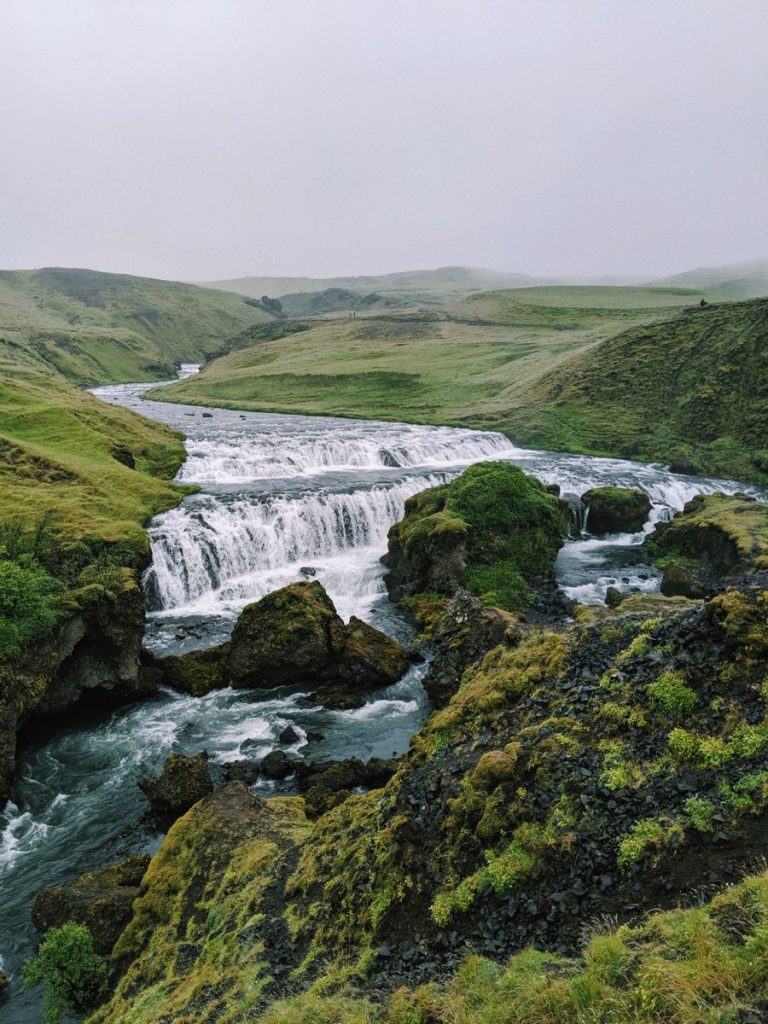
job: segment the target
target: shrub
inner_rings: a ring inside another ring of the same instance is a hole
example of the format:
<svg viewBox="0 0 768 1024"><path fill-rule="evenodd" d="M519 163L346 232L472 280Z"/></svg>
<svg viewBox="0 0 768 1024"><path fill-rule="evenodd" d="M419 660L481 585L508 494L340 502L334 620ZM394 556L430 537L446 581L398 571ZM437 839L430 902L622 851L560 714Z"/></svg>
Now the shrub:
<svg viewBox="0 0 768 1024"><path fill-rule="evenodd" d="M620 868L629 868L650 852L658 852L665 845L671 842L679 842L684 836L683 830L679 823L666 819L644 819L635 823L631 831L620 841L617 863Z"/></svg>
<svg viewBox="0 0 768 1024"><path fill-rule="evenodd" d="M56 623L63 609L62 600L64 585L23 555L22 561L0 561L0 661L8 660L17 656L28 646L49 632Z"/></svg>
<svg viewBox="0 0 768 1024"><path fill-rule="evenodd" d="M85 1012L94 1006L105 992L107 969L104 959L95 952L91 934L84 925L68 923L60 927L50 930L43 938L37 954L23 965L22 975L25 988L42 984L44 996L44 1010L41 1024L60 1024L64 1015Z"/></svg>
<svg viewBox="0 0 768 1024"><path fill-rule="evenodd" d="M664 672L657 681L649 685L648 690L649 699L652 706L658 708L671 718L676 719L693 710L697 702L696 694L685 684L683 675L678 672Z"/></svg>
<svg viewBox="0 0 768 1024"><path fill-rule="evenodd" d="M715 805L708 799L696 796L692 796L685 801L684 809L689 821L696 830L703 833L708 833L714 831L713 824L713 816L715 812Z"/></svg>

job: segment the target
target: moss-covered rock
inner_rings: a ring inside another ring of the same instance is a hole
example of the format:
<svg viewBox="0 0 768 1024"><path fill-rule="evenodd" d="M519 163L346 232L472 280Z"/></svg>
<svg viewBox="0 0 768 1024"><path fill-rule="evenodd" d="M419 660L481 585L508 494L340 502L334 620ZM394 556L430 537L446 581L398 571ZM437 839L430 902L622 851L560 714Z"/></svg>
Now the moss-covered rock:
<svg viewBox="0 0 768 1024"><path fill-rule="evenodd" d="M758 572L768 568L768 505L745 495L697 495L670 522L660 524L646 542L649 552L663 570L661 589L663 594L698 598L713 594L721 588L723 578L732 575Z"/></svg>
<svg viewBox="0 0 768 1024"><path fill-rule="evenodd" d="M21 656L0 664L0 807L9 795L15 767L17 733L30 717L57 714L81 702L97 706L125 703L155 693L156 680L141 668L140 653L145 624L143 595L133 572L127 568L115 570L116 586L109 590L96 585L83 589L79 601L72 601L65 617L49 636L29 646Z"/></svg>
<svg viewBox="0 0 768 1024"><path fill-rule="evenodd" d="M138 784L155 813L162 817L177 817L213 791L213 784L209 773L207 752L203 751L193 757L178 754L171 755L165 762L159 776L147 776L141 779Z"/></svg>
<svg viewBox="0 0 768 1024"><path fill-rule="evenodd" d="M101 870L83 875L70 886L43 889L37 894L31 915L36 926L42 933L71 921L85 925L93 937L95 947L101 954L109 954L120 935L132 917L133 904L138 895L141 881L150 863L149 855L132 856L121 862Z"/></svg>
<svg viewBox="0 0 768 1024"><path fill-rule="evenodd" d="M606 486L592 489L581 496L581 502L588 511L587 526L589 532L599 535L628 532L633 533L641 530L651 511L651 502L644 490Z"/></svg>
<svg viewBox="0 0 768 1024"><path fill-rule="evenodd" d="M132 920L118 941L112 956L113 979L120 979L111 1000L91 1017L93 1024L156 1024L160 1021L238 1020L251 1015L271 986L287 983L287 973L304 951L292 943L280 911L284 880L295 864L297 845L308 835L300 798L278 798L266 802L251 795L244 784L233 782L197 804L173 825L144 877Z"/></svg>
<svg viewBox="0 0 768 1024"><path fill-rule="evenodd" d="M256 801L243 786L203 800L173 827L147 874L134 917L114 950L115 971L128 970L114 998L94 1019L100 1024L256 1019L266 1003L303 978L307 985L341 956L345 964L335 983L368 973L377 992L405 981L429 981L471 951L498 961L533 945L564 969L581 947L584 922L608 913L634 919L645 909L672 905L694 886L712 886L735 877L763 850L768 811L768 581L757 575L754 584L726 591L705 604L661 601L665 613L648 617L633 603L562 632L535 629L505 639L465 671L460 688L425 724L387 782L388 770L369 780L366 767L354 759L299 778L312 814L321 814L308 832L299 801ZM684 948L700 950L716 919L751 935L764 912L733 904L728 892L702 935L695 923ZM659 1021L668 1004L654 1003L644 1022ZM634 966L621 973L618 990L634 985ZM665 915L655 920L668 936L672 920ZM358 795L352 791L366 783L384 786ZM670 968L664 960L652 974L662 978ZM311 1019L345 1020L339 1013ZM631 946L632 965L643 951Z"/></svg>
<svg viewBox="0 0 768 1024"><path fill-rule="evenodd" d="M486 605L468 591L459 590L438 617L429 623L427 635L434 648L434 654L423 682L424 687L434 707L444 707L459 687L464 672L490 650L506 639L510 644L521 629L518 620L513 614Z"/></svg>
<svg viewBox="0 0 768 1024"><path fill-rule="evenodd" d="M487 462L471 466L453 482L421 492L407 500L404 519L391 528L384 562L388 567L387 586L394 601L428 592L450 596L462 586L504 609L519 610L533 601L536 589L552 586L554 560L568 530L567 507L536 480L509 463Z"/></svg>
<svg viewBox="0 0 768 1024"><path fill-rule="evenodd" d="M191 651L178 656L168 656L154 661L164 676L164 681L173 688L197 696L203 696L212 690L221 688L227 685L227 677L225 671L226 659L229 652L229 645L225 644L212 648Z"/></svg>
<svg viewBox="0 0 768 1024"><path fill-rule="evenodd" d="M234 686L256 686L271 687L301 678L317 678L340 653L344 642L344 624L321 584L315 581L292 584L270 594L245 608L236 622L227 659L227 674Z"/></svg>
<svg viewBox="0 0 768 1024"><path fill-rule="evenodd" d="M197 696L223 686L269 688L291 682L304 681L333 686L333 691L322 696L331 702L336 694L336 706L359 707L365 701L361 695L370 689L394 684L408 668L408 654L401 645L370 625L353 616L345 625L322 585L316 581L291 584L245 607L238 619L230 642L210 649L156 660L169 684Z"/></svg>

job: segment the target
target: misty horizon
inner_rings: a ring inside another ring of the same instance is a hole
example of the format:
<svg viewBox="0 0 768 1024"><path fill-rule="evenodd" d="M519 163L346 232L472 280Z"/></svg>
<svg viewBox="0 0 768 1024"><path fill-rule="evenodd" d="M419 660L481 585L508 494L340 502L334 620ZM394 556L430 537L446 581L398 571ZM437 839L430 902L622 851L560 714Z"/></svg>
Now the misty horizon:
<svg viewBox="0 0 768 1024"><path fill-rule="evenodd" d="M0 166L0 267L12 269L64 266L201 283L257 276L326 278L376 276L423 268L462 266L560 279L603 278L650 280L698 268L767 258L768 72L762 45L768 34L768 7L757 0L740 0L726 9L714 0L679 0L677 4L551 0L542 3L450 0L419 5L330 0L317 6L291 0L278 8L238 0L147 3L35 0L6 0L0 16L7 57L0 72L3 160Z"/></svg>

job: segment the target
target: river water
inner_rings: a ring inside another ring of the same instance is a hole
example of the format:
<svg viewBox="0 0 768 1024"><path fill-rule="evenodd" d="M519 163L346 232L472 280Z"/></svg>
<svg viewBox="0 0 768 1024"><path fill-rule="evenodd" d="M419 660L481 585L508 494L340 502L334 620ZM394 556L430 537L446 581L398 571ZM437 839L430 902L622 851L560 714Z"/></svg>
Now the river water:
<svg viewBox="0 0 768 1024"><path fill-rule="evenodd" d="M649 592L658 588L657 572L643 563L640 544L653 523L668 518L696 493L740 490L765 498L757 489L734 482L681 476L658 465L522 450L498 433L335 418L249 413L161 403L141 398L150 385L127 384L96 389L95 395L184 431L188 457L177 479L201 488L178 507L155 518L151 524L152 562L144 581L149 609L145 644L156 653L177 653L223 641L244 604L297 579L319 578L345 619L354 613L407 643L412 630L387 600L380 561L389 527L401 517L405 499L423 488L450 479L469 464L486 459L508 460L574 498L592 487L609 484L644 488L654 505L644 532L598 539L580 535L568 541L557 559L558 580L568 595L588 604L602 601L609 584L625 591ZM39 994L19 991L17 971L38 940L29 916L34 893L42 886L69 882L79 874L133 852L154 851L162 840L145 818L147 806L135 783L141 775L158 770L169 753L208 751L214 763L261 756L277 746L277 735L291 723L302 738L292 749L319 758L388 756L404 751L429 709L420 682L426 666L415 664L399 684L373 695L361 710L328 712L310 704L302 683L272 691L220 691L198 699L164 690L157 698L107 713L76 712L25 734L13 799L0 814L0 966L12 980L12 997L0 1003L0 1018L10 1024L31 1024L40 1018ZM323 734L323 740L305 743L309 730Z"/></svg>

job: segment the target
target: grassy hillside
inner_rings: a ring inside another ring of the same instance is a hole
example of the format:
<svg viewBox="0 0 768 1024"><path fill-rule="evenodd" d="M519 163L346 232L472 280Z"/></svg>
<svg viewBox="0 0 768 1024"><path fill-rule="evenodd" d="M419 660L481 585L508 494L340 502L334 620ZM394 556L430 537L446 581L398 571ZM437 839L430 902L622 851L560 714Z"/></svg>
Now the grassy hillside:
<svg viewBox="0 0 768 1024"><path fill-rule="evenodd" d="M170 376L179 362L200 359L234 335L270 320L269 315L247 304L242 297L183 284L83 270L50 268L37 271L0 271L0 527L15 521L28 527L44 513L51 513L54 531L65 548L86 541L96 545L128 542L121 558L134 561L147 549L143 526L154 513L177 502L180 491L169 484L185 453L180 435L125 410L107 406L75 386Z"/></svg>
<svg viewBox="0 0 768 1024"><path fill-rule="evenodd" d="M206 403L237 408L335 414L440 423L503 427L509 423L511 410L525 406L532 387L550 369L630 326L674 317L699 295L679 290L562 286L476 294L439 311L310 321L308 330L272 341L264 340L208 365L200 375L163 391L163 399Z"/></svg>
<svg viewBox="0 0 768 1024"><path fill-rule="evenodd" d="M691 310L665 323L634 328L573 359L546 375L529 393L525 408L512 411L507 424L513 435L544 447L672 461L699 471L745 479L768 481L768 299Z"/></svg>
<svg viewBox="0 0 768 1024"><path fill-rule="evenodd" d="M11 362L49 368L78 383L88 385L115 381L146 380L172 375L174 365L181 361L198 361L220 346L222 341L271 318L266 313L249 305L241 296L180 283L76 269L48 268L35 271L0 271L0 349Z"/></svg>

